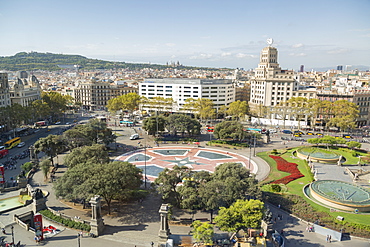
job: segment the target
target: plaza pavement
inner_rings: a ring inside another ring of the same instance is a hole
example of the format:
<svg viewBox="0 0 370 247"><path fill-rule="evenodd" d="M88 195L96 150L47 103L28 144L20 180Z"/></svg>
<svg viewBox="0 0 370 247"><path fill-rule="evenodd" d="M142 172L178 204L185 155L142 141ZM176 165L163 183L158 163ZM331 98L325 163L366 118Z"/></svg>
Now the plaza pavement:
<svg viewBox="0 0 370 247"><path fill-rule="evenodd" d="M80 246L88 246L92 247L101 246L114 246L140 247L151 246L150 241L157 243L159 227L159 217L158 212L161 201L158 195L151 195L141 203L136 202L126 205L121 208L114 209L125 213L120 217L104 217L104 221L106 226L103 235L97 238L85 237L81 239ZM306 227L306 223L271 205L270 207L275 217L278 214L283 215L283 219L278 221L273 225L276 230L285 229L287 243L285 247L306 246L320 247L323 246L336 246L369 247L370 245L368 240L354 238L349 241L326 243L325 237L315 233L305 231ZM44 182L42 173L39 171L34 176L31 183L36 187L39 187L50 192L47 203L48 206L65 214L71 216L77 216L83 219L90 219L90 215L84 211L81 211L70 207L57 200L53 192L52 184ZM14 230L15 242L20 241L28 246L36 246L32 233L26 231L18 225L13 224L12 216L32 209L28 206L7 213L1 214L0 219L1 226L5 226L7 231L6 240L11 240L10 230L10 226L14 225ZM62 232L44 242L43 245L60 247L62 246L77 245L77 231L60 227ZM272 143L264 146L256 148L256 153L269 150L296 146L301 144L293 141L285 143L282 143L278 134L272 138ZM267 176L269 172L269 166L261 159L257 157L252 157L253 161L258 165L258 171L256 177L261 180ZM172 226L171 224L170 229L173 237L178 239L182 236L187 235L191 227L181 226ZM134 129L127 128L122 131L123 135L118 138L117 143L135 146L136 142L128 139L131 133ZM244 149L231 151L249 157L250 149ZM209 218L208 214L195 214L193 218ZM175 217L192 217L189 215L181 215L175 211ZM0 194L0 199L9 196L11 192ZM64 169L63 167L57 171L57 176L62 175ZM205 147L205 141L200 144ZM153 141L148 138L147 142Z"/></svg>

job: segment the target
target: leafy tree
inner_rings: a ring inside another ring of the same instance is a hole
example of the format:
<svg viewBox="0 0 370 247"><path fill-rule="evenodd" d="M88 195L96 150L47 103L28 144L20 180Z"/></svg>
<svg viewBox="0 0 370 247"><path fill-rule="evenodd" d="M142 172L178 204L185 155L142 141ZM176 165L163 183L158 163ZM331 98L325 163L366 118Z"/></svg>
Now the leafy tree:
<svg viewBox="0 0 370 247"><path fill-rule="evenodd" d="M176 136L178 132L182 133L182 137L187 132L190 136L195 135L200 133L201 126L199 122L197 120L193 119L189 116L182 114L171 114L167 119L166 125L167 129L171 132L172 135Z"/></svg>
<svg viewBox="0 0 370 247"><path fill-rule="evenodd" d="M202 121L205 119L210 119L215 117L216 113L214 108L214 104L212 100L204 98L192 99L194 98L187 98L183 107L184 111L189 111L196 114L201 120Z"/></svg>
<svg viewBox="0 0 370 247"><path fill-rule="evenodd" d="M153 135L154 136L157 132L158 131L163 131L165 130L166 118L162 115L158 116L152 116L148 118L144 119L143 124L143 129L147 131L149 135Z"/></svg>
<svg viewBox="0 0 370 247"><path fill-rule="evenodd" d="M212 225L208 222L203 222L203 223L198 220L197 220L193 222L191 226L193 228L191 231L191 233L194 239L198 242L203 243L207 245L212 245L213 241L212 240L214 233L213 225Z"/></svg>
<svg viewBox="0 0 370 247"><path fill-rule="evenodd" d="M68 144L71 149L82 146L87 146L91 145L100 141L106 145L110 143L114 142L115 138L116 138L111 129L107 128L107 124L97 119L91 119L87 124L83 125L78 125L73 128L66 131L63 135L66 140L68 140Z"/></svg>
<svg viewBox="0 0 370 247"><path fill-rule="evenodd" d="M63 138L65 138L67 144L70 149L83 146L89 146L93 144L96 139L96 133L94 133L92 128L90 126L84 125L78 125L71 129L70 129L63 133Z"/></svg>
<svg viewBox="0 0 370 247"><path fill-rule="evenodd" d="M137 94L135 93L128 93L115 98L109 100L108 103L107 107L110 112L116 112L120 110L125 110L130 112L131 113L139 108L141 101L143 98Z"/></svg>
<svg viewBox="0 0 370 247"><path fill-rule="evenodd" d="M42 100L47 103L50 109L50 115L53 116L54 120L56 117L57 119L59 115L67 109L67 104L69 103L70 97L68 96L64 96L57 92L47 92L43 91L41 95Z"/></svg>
<svg viewBox="0 0 370 247"><path fill-rule="evenodd" d="M48 177L48 176L50 173L51 164L50 160L46 159L45 159L41 161L39 167L40 165L41 170L44 175L44 181L46 181Z"/></svg>
<svg viewBox="0 0 370 247"><path fill-rule="evenodd" d="M34 164L31 162L27 162L21 165L21 169L26 173L30 171L33 167Z"/></svg>
<svg viewBox="0 0 370 247"><path fill-rule="evenodd" d="M190 168L183 166L182 167L175 165L171 170L167 168L161 172L159 173L158 177L155 181L155 184L157 184L159 193L162 195L162 199L178 207L180 206L181 200L181 196L178 190L179 189L179 185L184 179L185 178L189 177L190 172L191 172Z"/></svg>
<svg viewBox="0 0 370 247"><path fill-rule="evenodd" d="M41 100L36 100L31 103L32 109L34 116L35 119L33 120L39 120L44 119L49 116L51 110L49 104Z"/></svg>
<svg viewBox="0 0 370 247"><path fill-rule="evenodd" d="M228 115L233 116L233 119L240 120L240 118L249 112L249 107L247 102L238 100L239 101L235 101L230 104L226 112Z"/></svg>
<svg viewBox="0 0 370 247"><path fill-rule="evenodd" d="M357 148L361 148L361 143L354 141L350 141L346 143L348 147L352 149Z"/></svg>
<svg viewBox="0 0 370 247"><path fill-rule="evenodd" d="M226 139L231 138L234 140L240 140L244 139L247 135L245 131L243 129L243 125L240 123L236 121L224 121L222 122L217 124L214 129L214 136L218 139Z"/></svg>
<svg viewBox="0 0 370 247"><path fill-rule="evenodd" d="M287 102L290 108L290 112L291 114L298 123L298 129L300 129L300 122L302 118L306 116L308 111L307 98L301 97L291 97Z"/></svg>
<svg viewBox="0 0 370 247"><path fill-rule="evenodd" d="M159 114L157 113L171 112L173 111L173 107L175 102L172 98L166 98L158 96L149 99L144 97L142 97L141 103L143 108L150 109L148 110L152 112L154 111L157 116Z"/></svg>
<svg viewBox="0 0 370 247"><path fill-rule="evenodd" d="M242 229L246 231L250 228L259 228L264 215L264 203L258 200L238 200L232 205L228 208L224 207L221 208L218 214L215 218L216 225L223 231L232 232L237 232Z"/></svg>
<svg viewBox="0 0 370 247"><path fill-rule="evenodd" d="M114 162L101 164L91 163L81 164L67 170L67 172L59 179L57 181L55 188L56 195L68 199L88 199L95 195L101 195L107 204L108 208L108 212L110 215L110 206L113 199L119 197L123 194L128 194L133 190L138 189L142 182L142 177L141 170L135 166L127 162L122 162L116 161Z"/></svg>
<svg viewBox="0 0 370 247"><path fill-rule="evenodd" d="M272 110L272 114L273 112L277 118L278 119L283 120L283 128L285 128L286 119L290 108L289 109L288 103L283 101L283 102L278 103Z"/></svg>
<svg viewBox="0 0 370 247"><path fill-rule="evenodd" d="M62 137L57 135L48 135L48 136L44 138L40 138L39 140L35 142L34 146L36 152L43 152L48 156L50 157L50 161L54 167L54 163L53 158L57 156L57 155L60 151L64 150L64 144L62 140Z"/></svg>
<svg viewBox="0 0 370 247"><path fill-rule="evenodd" d="M93 163L101 164L108 163L110 159L107 150L105 146L100 144L95 144L91 146L89 146L79 147L72 150L72 152L66 155L64 159L64 164L70 168L72 168L80 164Z"/></svg>
<svg viewBox="0 0 370 247"><path fill-rule="evenodd" d="M89 133L91 133L90 139L91 137L94 143L98 143L99 140L106 145L108 145L110 143L114 142L115 138L116 138L113 134L111 129L109 128L107 128L107 126L106 122L101 121L98 119L92 119L85 125L90 129Z"/></svg>

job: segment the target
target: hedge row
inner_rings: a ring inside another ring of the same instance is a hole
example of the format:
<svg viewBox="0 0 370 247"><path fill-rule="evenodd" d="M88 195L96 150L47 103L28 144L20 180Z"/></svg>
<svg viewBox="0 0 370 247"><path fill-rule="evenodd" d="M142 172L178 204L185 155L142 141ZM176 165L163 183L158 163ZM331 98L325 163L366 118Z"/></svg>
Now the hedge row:
<svg viewBox="0 0 370 247"><path fill-rule="evenodd" d="M39 212L41 214L46 217L63 225L69 228L77 229L89 232L91 228L90 225L83 223L64 218L56 215L49 210L46 209Z"/></svg>
<svg viewBox="0 0 370 247"><path fill-rule="evenodd" d="M213 140L208 143L215 144L223 144L239 147L249 147L249 144L247 143L239 143L234 141L218 140Z"/></svg>

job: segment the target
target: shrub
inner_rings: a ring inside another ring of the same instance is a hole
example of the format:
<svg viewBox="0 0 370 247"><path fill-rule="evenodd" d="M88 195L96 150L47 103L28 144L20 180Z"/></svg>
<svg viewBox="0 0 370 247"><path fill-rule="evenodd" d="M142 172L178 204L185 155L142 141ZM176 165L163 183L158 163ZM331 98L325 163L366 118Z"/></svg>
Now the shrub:
<svg viewBox="0 0 370 247"><path fill-rule="evenodd" d="M281 190L281 189L280 185L276 184L271 184L271 190L274 192L280 192Z"/></svg>
<svg viewBox="0 0 370 247"><path fill-rule="evenodd" d="M271 152L271 154L276 155L280 153L276 150L278 149L273 149Z"/></svg>
<svg viewBox="0 0 370 247"><path fill-rule="evenodd" d="M78 222L72 220L66 219L56 215L49 210L47 209L45 210L41 210L39 213L43 215L43 216L59 223L67 227L81 230L86 231L90 231L91 228L90 225L84 223Z"/></svg>
<svg viewBox="0 0 370 247"><path fill-rule="evenodd" d="M21 169L26 173L27 173L32 169L33 165L33 163L31 162L28 162L24 163L22 166L21 164Z"/></svg>

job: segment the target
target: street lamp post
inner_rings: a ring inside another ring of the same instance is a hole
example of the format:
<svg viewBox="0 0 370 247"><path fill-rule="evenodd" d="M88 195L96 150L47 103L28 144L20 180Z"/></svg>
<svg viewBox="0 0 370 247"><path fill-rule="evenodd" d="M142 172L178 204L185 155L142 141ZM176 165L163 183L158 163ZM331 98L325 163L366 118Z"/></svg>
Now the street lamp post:
<svg viewBox="0 0 370 247"><path fill-rule="evenodd" d="M77 236L78 243L78 247L80 247L80 236L81 238L80 233L78 233Z"/></svg>
<svg viewBox="0 0 370 247"><path fill-rule="evenodd" d="M14 227L12 224L11 228L12 234L12 242L14 246L14 240L15 242L14 237Z"/></svg>

